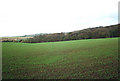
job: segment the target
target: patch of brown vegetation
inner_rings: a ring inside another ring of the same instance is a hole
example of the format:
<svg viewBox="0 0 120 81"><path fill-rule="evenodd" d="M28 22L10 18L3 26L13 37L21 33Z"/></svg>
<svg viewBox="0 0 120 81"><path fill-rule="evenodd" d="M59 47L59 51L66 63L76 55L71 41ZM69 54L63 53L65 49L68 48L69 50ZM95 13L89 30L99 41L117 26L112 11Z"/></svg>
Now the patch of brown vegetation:
<svg viewBox="0 0 120 81"><path fill-rule="evenodd" d="M0 42L9 41L15 41L25 39L30 38L34 38L32 37L2 37L1 39L0 37Z"/></svg>

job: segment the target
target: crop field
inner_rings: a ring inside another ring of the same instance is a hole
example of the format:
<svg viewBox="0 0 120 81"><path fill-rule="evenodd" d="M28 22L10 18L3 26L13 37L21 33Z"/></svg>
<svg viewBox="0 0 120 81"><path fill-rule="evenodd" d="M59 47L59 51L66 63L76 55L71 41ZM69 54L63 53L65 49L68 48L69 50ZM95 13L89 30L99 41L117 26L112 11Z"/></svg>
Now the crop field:
<svg viewBox="0 0 120 81"><path fill-rule="evenodd" d="M118 38L105 38L103 39L95 39L77 40L67 41L57 42L37 43L21 43L7 42L3 42L2 45L2 58L3 62L2 67L2 75L3 79L118 79Z"/></svg>

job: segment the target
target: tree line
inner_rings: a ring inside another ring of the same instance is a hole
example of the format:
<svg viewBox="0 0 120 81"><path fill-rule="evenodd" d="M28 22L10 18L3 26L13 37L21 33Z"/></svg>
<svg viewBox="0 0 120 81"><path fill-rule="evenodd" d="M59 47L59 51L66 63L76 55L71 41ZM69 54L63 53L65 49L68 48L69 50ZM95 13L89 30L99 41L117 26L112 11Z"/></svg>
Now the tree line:
<svg viewBox="0 0 120 81"><path fill-rule="evenodd" d="M101 26L93 28L89 28L82 30L76 31L65 33L61 32L61 33L44 34L42 34L32 37L34 38L25 39L19 42L28 43L35 43L46 42L50 42L63 41L74 40L89 39L105 38L120 37L119 30L120 32L120 24L116 24L118 25L104 26L106 27Z"/></svg>

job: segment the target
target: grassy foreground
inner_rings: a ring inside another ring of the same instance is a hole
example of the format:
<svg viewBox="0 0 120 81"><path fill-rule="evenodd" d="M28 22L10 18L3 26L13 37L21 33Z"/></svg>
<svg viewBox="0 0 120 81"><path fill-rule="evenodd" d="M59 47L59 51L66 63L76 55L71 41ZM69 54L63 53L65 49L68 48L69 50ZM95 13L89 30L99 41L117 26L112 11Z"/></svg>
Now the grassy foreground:
<svg viewBox="0 0 120 81"><path fill-rule="evenodd" d="M118 78L118 38L106 38L104 39L94 39L82 40L66 41L58 42L38 43L13 43L7 42L9 43L2 43L2 49L3 55L2 53L3 65L2 70L3 74L2 75L3 79L101 79Z"/></svg>

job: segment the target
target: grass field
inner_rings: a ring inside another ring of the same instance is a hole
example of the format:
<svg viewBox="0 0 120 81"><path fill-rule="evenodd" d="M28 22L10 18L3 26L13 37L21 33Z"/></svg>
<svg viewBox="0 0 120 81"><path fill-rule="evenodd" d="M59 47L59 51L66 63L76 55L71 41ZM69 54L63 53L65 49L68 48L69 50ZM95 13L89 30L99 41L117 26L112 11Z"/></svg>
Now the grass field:
<svg viewBox="0 0 120 81"><path fill-rule="evenodd" d="M12 43L10 42L6 43L2 43L2 49L3 55L2 53L3 59L3 67L2 69L3 73L2 75L3 79L101 79L118 78L118 38L106 38L102 39L97 39L79 40L69 41L57 42L37 43Z"/></svg>

